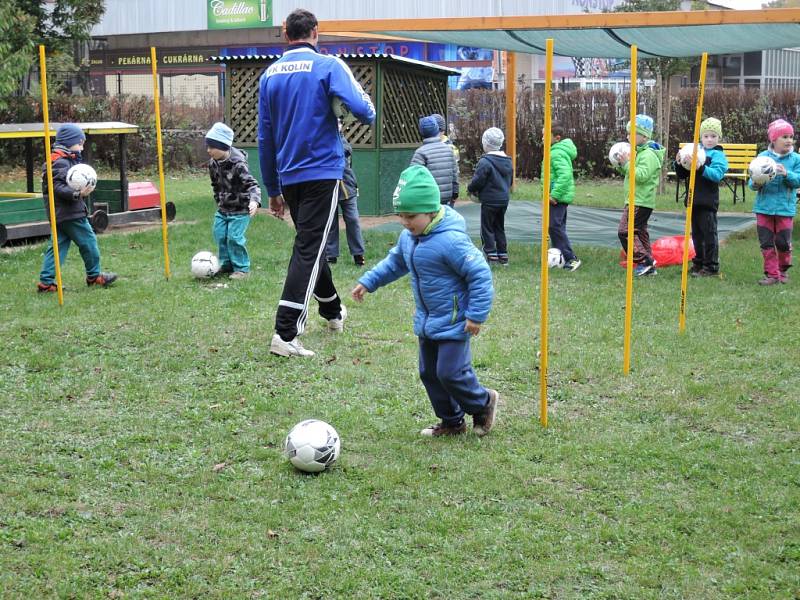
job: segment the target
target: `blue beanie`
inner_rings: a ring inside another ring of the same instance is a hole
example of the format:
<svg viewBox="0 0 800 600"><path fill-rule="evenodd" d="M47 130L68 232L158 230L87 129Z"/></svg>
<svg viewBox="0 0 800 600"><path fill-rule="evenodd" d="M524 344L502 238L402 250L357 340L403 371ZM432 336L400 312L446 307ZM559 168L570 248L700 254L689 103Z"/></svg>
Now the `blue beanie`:
<svg viewBox="0 0 800 600"><path fill-rule="evenodd" d="M223 150L229 150L232 145L233 145L234 133L232 129L223 123L217 121L211 128L205 136L207 145Z"/></svg>
<svg viewBox="0 0 800 600"><path fill-rule="evenodd" d="M444 117L439 114L435 113L429 116L433 117L435 119L439 132L445 132L446 128L446 122Z"/></svg>
<svg viewBox="0 0 800 600"><path fill-rule="evenodd" d="M68 148L84 141L86 137L81 128L72 123L67 123L60 126L57 131L55 143Z"/></svg>
<svg viewBox="0 0 800 600"><path fill-rule="evenodd" d="M654 123L653 118L645 114L637 114L635 119L636 127L636 133L640 134L648 139L652 139L654 127ZM630 132L630 122L628 122L626 126L626 131Z"/></svg>
<svg viewBox="0 0 800 600"><path fill-rule="evenodd" d="M419 121L419 130L423 139L434 137L438 137L439 133L439 129L435 119L433 116L424 116Z"/></svg>

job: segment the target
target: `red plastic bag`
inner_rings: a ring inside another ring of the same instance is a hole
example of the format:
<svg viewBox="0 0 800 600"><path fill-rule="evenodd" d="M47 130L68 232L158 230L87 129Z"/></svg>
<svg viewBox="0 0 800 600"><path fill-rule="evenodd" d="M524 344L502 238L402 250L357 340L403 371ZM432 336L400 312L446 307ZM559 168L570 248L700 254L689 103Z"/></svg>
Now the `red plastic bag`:
<svg viewBox="0 0 800 600"><path fill-rule="evenodd" d="M684 236L677 235L660 238L652 243L652 253L658 267L682 264L683 248ZM691 239L689 241L689 252L688 259L690 260L694 258L696 254ZM626 254L623 249L620 253L620 265L626 267Z"/></svg>

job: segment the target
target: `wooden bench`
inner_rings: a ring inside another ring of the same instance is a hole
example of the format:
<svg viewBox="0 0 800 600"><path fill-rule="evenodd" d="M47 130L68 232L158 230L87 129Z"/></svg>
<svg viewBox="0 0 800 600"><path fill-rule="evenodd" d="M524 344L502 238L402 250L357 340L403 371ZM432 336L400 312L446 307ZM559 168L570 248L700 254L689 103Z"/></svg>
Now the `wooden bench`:
<svg viewBox="0 0 800 600"><path fill-rule="evenodd" d="M748 167L751 161L757 156L757 144L722 143L722 147L728 162L728 169L721 182L725 184L733 194L734 205L740 198L743 203L746 197L747 182L749 178ZM676 178L675 201L679 202L681 194L681 180L678 180L675 171L669 171L666 176ZM683 194L684 201L688 194L689 179L687 177L683 182ZM680 144L681 148L691 143L685 142ZM738 195L741 190L741 197Z"/></svg>

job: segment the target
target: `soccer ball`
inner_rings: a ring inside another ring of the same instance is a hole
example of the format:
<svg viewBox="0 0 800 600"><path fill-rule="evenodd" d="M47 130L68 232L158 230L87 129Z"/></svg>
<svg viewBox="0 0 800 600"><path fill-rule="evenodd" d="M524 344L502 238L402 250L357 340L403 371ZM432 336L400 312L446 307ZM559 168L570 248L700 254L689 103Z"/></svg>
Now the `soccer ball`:
<svg viewBox="0 0 800 600"><path fill-rule="evenodd" d="M775 177L777 164L770 156L758 156L750 162L748 169L749 175L755 185L763 185L769 182Z"/></svg>
<svg viewBox="0 0 800 600"><path fill-rule="evenodd" d="M550 248L548 251L548 267L551 268L559 267L563 267L565 263L563 255L561 251L557 248Z"/></svg>
<svg viewBox="0 0 800 600"><path fill-rule="evenodd" d="M201 251L194 255L191 261L191 273L197 278L210 278L217 274L220 268L218 259L215 255L208 251Z"/></svg>
<svg viewBox="0 0 800 600"><path fill-rule="evenodd" d="M288 434L284 443L284 454L294 467L304 472L320 472L330 467L338 459L340 452L340 439L338 434L332 426L321 420L309 419L297 423Z"/></svg>
<svg viewBox="0 0 800 600"><path fill-rule="evenodd" d="M87 189L91 192L95 189L97 182L97 175L94 169L86 164L80 163L71 167L68 171L66 179L68 186L75 191L83 191Z"/></svg>
<svg viewBox="0 0 800 600"><path fill-rule="evenodd" d="M691 169L691 165L693 148L694 144L685 144L680 150L678 154L678 161L684 169L689 170ZM699 169L705 164L706 158L706 154L704 149L702 146L698 146L697 155L696 168Z"/></svg>
<svg viewBox="0 0 800 600"><path fill-rule="evenodd" d="M630 155L630 144L627 142L616 142L611 148L609 152L609 160L614 167L619 166L625 162Z"/></svg>

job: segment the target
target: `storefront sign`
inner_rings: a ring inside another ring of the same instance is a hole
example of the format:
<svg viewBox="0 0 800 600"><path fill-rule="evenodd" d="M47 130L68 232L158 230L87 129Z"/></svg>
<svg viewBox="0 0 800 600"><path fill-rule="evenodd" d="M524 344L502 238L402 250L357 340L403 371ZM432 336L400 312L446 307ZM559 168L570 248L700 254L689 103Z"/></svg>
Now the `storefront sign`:
<svg viewBox="0 0 800 600"><path fill-rule="evenodd" d="M151 64L150 52L142 51L129 51L100 54L90 54L90 64L95 67L104 66L111 69L142 68L148 68ZM210 48L198 48L187 51L172 49L157 49L159 67L177 67L207 65L207 58L217 53L216 49Z"/></svg>
<svg viewBox="0 0 800 600"><path fill-rule="evenodd" d="M208 30L251 28L272 27L272 0L208 0Z"/></svg>

